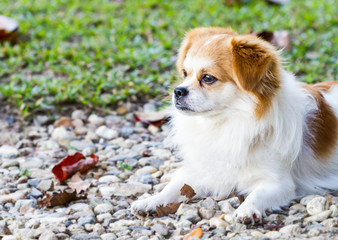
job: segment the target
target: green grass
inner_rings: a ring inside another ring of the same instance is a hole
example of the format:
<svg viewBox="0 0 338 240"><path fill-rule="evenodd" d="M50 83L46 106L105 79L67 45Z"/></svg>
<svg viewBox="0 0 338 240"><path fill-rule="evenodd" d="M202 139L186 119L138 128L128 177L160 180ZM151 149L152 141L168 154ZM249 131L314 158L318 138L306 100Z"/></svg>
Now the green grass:
<svg viewBox="0 0 338 240"><path fill-rule="evenodd" d="M313 82L328 80L337 80L337 57L338 47L337 0L315 0L293 1L283 6L268 5L265 1L246 1L243 5L226 6L222 0L209 1L195 0L176 1L134 0L118 2L111 0L0 0L1 14L11 17L19 21L21 42L13 46L6 44L0 46L0 99L16 104L25 113L33 113L37 110L47 110L53 105L68 103L78 103L88 106L105 107L132 96L151 97L164 93L176 78L175 61L174 57L181 40L187 30L199 26L229 26L241 33L246 33L251 30L288 30L293 38L293 49L289 52L285 52L284 57L288 60L287 69L296 73L302 81Z"/></svg>

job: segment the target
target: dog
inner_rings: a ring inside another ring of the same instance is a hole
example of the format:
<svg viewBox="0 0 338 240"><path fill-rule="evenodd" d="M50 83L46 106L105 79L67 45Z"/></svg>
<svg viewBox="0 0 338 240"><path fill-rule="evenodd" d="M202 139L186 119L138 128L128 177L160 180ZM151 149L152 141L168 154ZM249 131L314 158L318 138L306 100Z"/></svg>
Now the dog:
<svg viewBox="0 0 338 240"><path fill-rule="evenodd" d="M158 206L184 201L187 197L180 195L180 190L184 184L191 186L198 197L214 196L225 198L235 191L246 196L245 201L233 212L236 221L254 223L261 220L266 210L277 209L296 197L312 193L321 194L330 190L338 190L338 82L334 81L310 85L296 81L295 76L283 69L280 52L269 43L253 35L239 35L230 29L210 27L193 29L185 37L179 50L177 62L177 68L184 81L174 89L172 100L173 110L171 123L173 140L183 158L183 166L176 171L172 179L159 194L133 203L131 208L134 213L155 211Z"/></svg>

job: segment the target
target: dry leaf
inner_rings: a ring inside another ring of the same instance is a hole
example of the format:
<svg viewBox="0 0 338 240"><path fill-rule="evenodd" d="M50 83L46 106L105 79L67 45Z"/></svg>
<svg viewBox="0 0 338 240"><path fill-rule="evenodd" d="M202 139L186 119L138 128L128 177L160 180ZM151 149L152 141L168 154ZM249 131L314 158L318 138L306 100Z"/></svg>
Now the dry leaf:
<svg viewBox="0 0 338 240"><path fill-rule="evenodd" d="M159 217L166 216L170 214L175 213L179 207L182 203L183 202L178 202L180 203L170 203L165 206L161 205L156 207L156 213L153 214L154 217ZM193 198L196 194L192 187L186 184L180 190L181 195L186 197L189 200Z"/></svg>
<svg viewBox="0 0 338 240"><path fill-rule="evenodd" d="M154 217L161 217L166 216L170 214L175 213L181 204L182 202L178 203L170 203L165 206L161 205L156 207L156 213L153 214Z"/></svg>
<svg viewBox="0 0 338 240"><path fill-rule="evenodd" d="M84 192L90 187L90 183L86 181L83 181L79 173L74 174L76 175L71 176L73 177L67 182L67 184L71 189L76 190L77 193L80 193L81 191L85 191Z"/></svg>
<svg viewBox="0 0 338 240"><path fill-rule="evenodd" d="M60 118L54 122L54 126L58 127L62 126L67 127L73 127L73 124L71 119L67 117L62 117Z"/></svg>
<svg viewBox="0 0 338 240"><path fill-rule="evenodd" d="M159 127L167 121L169 117L168 111L166 110L161 110L163 111L145 113L143 112L138 112L134 113L134 119L136 122L140 122L156 126L157 127Z"/></svg>
<svg viewBox="0 0 338 240"><path fill-rule="evenodd" d="M201 228L197 228L195 229L182 240L187 240L191 237L195 237L200 238L203 234L203 232Z"/></svg>
<svg viewBox="0 0 338 240"><path fill-rule="evenodd" d="M257 32L253 32L252 34L265 40L269 42L278 48L282 48L286 50L290 50L291 48L291 39L288 32L284 30L272 32L264 30L263 31Z"/></svg>
<svg viewBox="0 0 338 240"><path fill-rule="evenodd" d="M181 189L181 195L187 197L189 200L193 198L196 194L194 190L189 185L185 184Z"/></svg>
<svg viewBox="0 0 338 240"><path fill-rule="evenodd" d="M78 152L77 151L74 155L70 155L65 158L55 165L52 170L53 173L58 179L61 182L65 180L75 174L76 172L85 173L94 167L98 161L98 157L92 153L89 158L85 158L83 154Z"/></svg>
<svg viewBox="0 0 338 240"><path fill-rule="evenodd" d="M87 198L87 194L85 193L77 194L75 190L71 189L66 189L62 191L53 192L52 195L46 193L43 199L38 201L38 205L41 207L52 207L57 206L64 205L72 201L83 199L85 199Z"/></svg>

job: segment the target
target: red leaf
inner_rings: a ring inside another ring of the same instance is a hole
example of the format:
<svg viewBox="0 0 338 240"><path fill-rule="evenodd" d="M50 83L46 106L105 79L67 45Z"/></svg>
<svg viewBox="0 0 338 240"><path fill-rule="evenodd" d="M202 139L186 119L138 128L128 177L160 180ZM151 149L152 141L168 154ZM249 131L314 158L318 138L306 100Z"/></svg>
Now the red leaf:
<svg viewBox="0 0 338 240"><path fill-rule="evenodd" d="M56 178L61 182L67 179L73 175L77 172L80 172L81 174L85 173L94 167L98 161L98 157L94 154L90 155L90 157L86 159L82 153L77 152L73 155L70 155L65 158L53 167L52 171Z"/></svg>

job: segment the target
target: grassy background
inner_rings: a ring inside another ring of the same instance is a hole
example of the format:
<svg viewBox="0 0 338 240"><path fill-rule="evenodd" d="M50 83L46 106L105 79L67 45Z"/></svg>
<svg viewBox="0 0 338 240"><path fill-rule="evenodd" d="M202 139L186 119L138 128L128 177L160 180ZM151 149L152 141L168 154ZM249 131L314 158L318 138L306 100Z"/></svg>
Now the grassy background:
<svg viewBox="0 0 338 240"><path fill-rule="evenodd" d="M283 53L288 62L287 69L296 73L302 81L313 82L328 80L337 80L337 55L338 49L337 0L295 0L283 6L269 5L264 1L245 1L240 5L226 6L225 1L219 0L210 1L194 0L177 1L133 0L128 1L94 0L0 0L1 14L12 17L20 22L21 43L12 46L8 44L0 45L0 99L18 105L24 114L43 109L47 110L62 103L79 103L89 106L97 106L104 107L133 96L152 97L168 91L168 86L176 79L175 54L183 35L188 29L198 26L229 26L241 33L246 33L251 30L259 31L265 29L272 31L285 29L289 31L293 39L291 51Z"/></svg>

